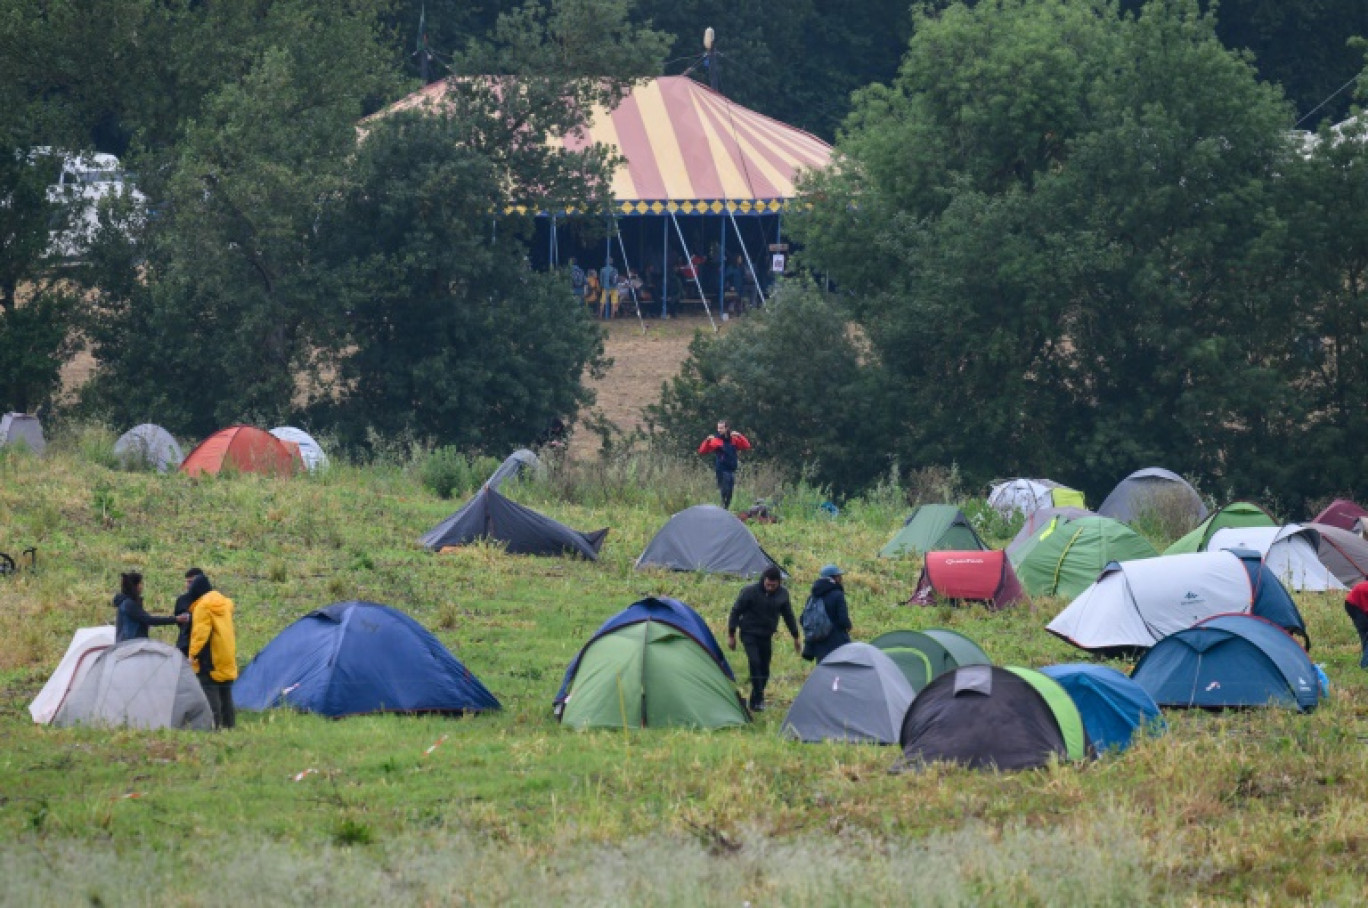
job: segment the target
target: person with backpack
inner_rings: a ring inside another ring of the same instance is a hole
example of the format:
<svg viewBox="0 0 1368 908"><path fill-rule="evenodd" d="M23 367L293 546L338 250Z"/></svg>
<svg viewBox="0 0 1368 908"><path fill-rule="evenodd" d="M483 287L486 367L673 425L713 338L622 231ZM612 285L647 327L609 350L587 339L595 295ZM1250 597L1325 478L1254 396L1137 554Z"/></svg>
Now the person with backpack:
<svg viewBox="0 0 1368 908"><path fill-rule="evenodd" d="M185 619L175 616L158 616L149 614L145 609L143 599L143 578L140 572L121 573L120 592L113 597L113 605L116 609L115 631L115 642L119 643L129 640L149 637L149 629L154 626L170 626L185 623Z"/></svg>
<svg viewBox="0 0 1368 908"><path fill-rule="evenodd" d="M745 436L731 430L727 421L718 421L716 433L707 437L699 447L698 454L704 456L710 453L714 454L716 478L723 508L728 510L732 498L735 482L735 474L739 465L738 452L752 449L751 444Z"/></svg>
<svg viewBox="0 0 1368 908"><path fill-rule="evenodd" d="M788 591L782 584L783 575L778 567L771 565L762 572L760 581L743 588L734 603L728 620L728 646L733 652L736 648L738 630L748 661L751 689L749 704L751 710L757 712L765 709L765 694L772 655L772 639L782 618L792 638L795 655L801 653L799 630L794 616Z"/></svg>
<svg viewBox="0 0 1368 908"><path fill-rule="evenodd" d="M818 580L814 583L800 620L804 635L802 658L819 663L829 654L844 644L851 642L850 632L852 628L843 587L843 572L836 564L829 564L821 568Z"/></svg>

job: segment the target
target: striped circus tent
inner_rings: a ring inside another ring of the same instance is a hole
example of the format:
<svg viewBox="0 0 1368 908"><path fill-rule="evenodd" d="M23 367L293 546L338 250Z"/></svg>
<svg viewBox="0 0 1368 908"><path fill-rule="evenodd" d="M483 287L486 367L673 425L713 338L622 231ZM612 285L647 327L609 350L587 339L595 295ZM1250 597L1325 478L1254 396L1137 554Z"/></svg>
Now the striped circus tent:
<svg viewBox="0 0 1368 908"><path fill-rule="evenodd" d="M797 194L795 184L801 171L825 168L831 161L832 147L817 137L746 108L686 76L662 76L639 83L612 112L596 106L588 129L551 140L575 152L598 142L617 152L624 160L612 179L612 196L620 215L709 214L752 214L778 212ZM431 84L390 106L386 112L438 104L452 83L445 80Z"/></svg>

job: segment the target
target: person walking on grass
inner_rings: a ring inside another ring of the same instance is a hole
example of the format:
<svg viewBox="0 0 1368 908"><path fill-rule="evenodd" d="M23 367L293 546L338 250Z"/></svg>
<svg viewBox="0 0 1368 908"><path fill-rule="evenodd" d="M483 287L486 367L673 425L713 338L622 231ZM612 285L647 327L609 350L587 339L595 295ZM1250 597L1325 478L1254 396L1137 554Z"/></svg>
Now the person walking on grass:
<svg viewBox="0 0 1368 908"><path fill-rule="evenodd" d="M1364 581L1355 585L1348 594L1345 603L1345 610L1354 626L1359 638L1362 651L1360 661L1360 668L1368 668L1368 581Z"/></svg>
<svg viewBox="0 0 1368 908"><path fill-rule="evenodd" d="M186 623L178 616L159 616L149 614L145 609L143 598L143 575L138 572L121 573L121 591L114 596L113 605L116 610L116 642L149 637L149 629L154 626L169 626Z"/></svg>
<svg viewBox="0 0 1368 908"><path fill-rule="evenodd" d="M782 583L782 574L778 567L769 566L762 574L759 582L743 587L731 610L728 623L728 645L731 650L736 650L738 631L748 661L751 689L749 708L757 712L765 709L765 691L769 677L772 654L772 642L781 617L792 638L795 655L801 654L799 631L791 605L789 593Z"/></svg>
<svg viewBox="0 0 1368 908"><path fill-rule="evenodd" d="M214 589L208 577L201 570L193 576L196 568L186 573L189 580L191 627L187 655L210 705L216 729L235 727L235 708L232 696L232 685L238 675L233 617L234 603Z"/></svg>
<svg viewBox="0 0 1368 908"><path fill-rule="evenodd" d="M714 455L716 479L722 503L723 509L729 509L735 485L735 475L739 465L738 452L752 449L751 444L745 436L738 432L731 431L728 421L722 420L717 423L717 431L704 440L697 451L700 456L705 456L710 453Z"/></svg>
<svg viewBox="0 0 1368 908"><path fill-rule="evenodd" d="M843 588L843 572L836 564L829 564L821 568L818 579L812 586L808 602L804 608L802 623L805 636L802 652L802 658L819 663L833 651L851 641L852 625Z"/></svg>

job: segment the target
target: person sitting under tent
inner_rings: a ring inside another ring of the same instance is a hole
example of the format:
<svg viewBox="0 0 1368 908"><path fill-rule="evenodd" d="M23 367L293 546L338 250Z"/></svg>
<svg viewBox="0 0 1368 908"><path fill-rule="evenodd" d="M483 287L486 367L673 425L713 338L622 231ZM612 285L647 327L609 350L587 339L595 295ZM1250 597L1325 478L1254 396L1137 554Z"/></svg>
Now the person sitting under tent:
<svg viewBox="0 0 1368 908"><path fill-rule="evenodd" d="M603 294L597 271L589 270L586 275L583 299L591 314L597 314Z"/></svg>

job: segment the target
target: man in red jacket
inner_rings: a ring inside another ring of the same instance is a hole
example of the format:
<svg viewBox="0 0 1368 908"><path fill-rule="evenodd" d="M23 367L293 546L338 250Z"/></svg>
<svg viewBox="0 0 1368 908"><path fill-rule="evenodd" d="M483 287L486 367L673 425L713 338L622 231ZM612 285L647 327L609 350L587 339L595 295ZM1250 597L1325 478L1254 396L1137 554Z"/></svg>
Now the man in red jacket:
<svg viewBox="0 0 1368 908"><path fill-rule="evenodd" d="M1349 593L1345 602L1345 610L1354 625L1360 639L1362 650L1360 668L1368 668L1368 580L1355 585Z"/></svg>
<svg viewBox="0 0 1368 908"><path fill-rule="evenodd" d="M703 441L698 450L699 455L715 454L715 471L723 508L729 508L734 488L736 470L738 469L738 451L751 450L751 444L741 433L731 431L728 422L724 420L717 422L717 432L709 436Z"/></svg>

